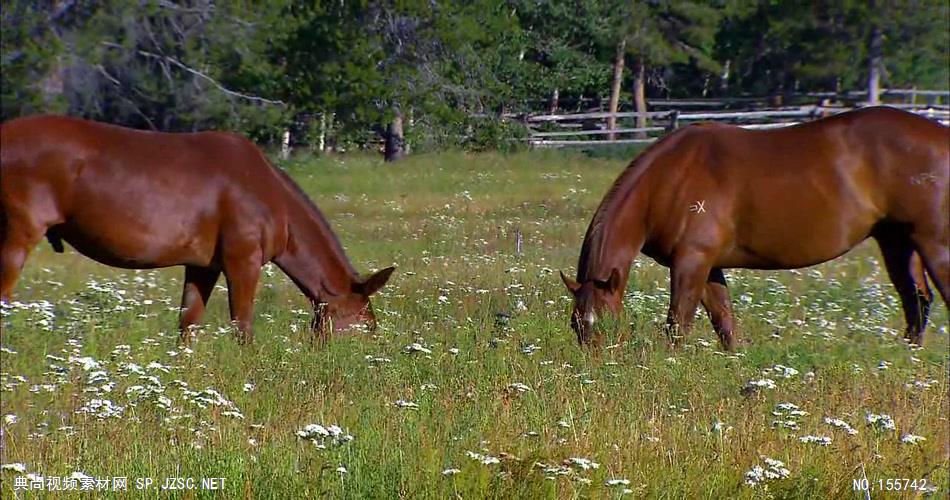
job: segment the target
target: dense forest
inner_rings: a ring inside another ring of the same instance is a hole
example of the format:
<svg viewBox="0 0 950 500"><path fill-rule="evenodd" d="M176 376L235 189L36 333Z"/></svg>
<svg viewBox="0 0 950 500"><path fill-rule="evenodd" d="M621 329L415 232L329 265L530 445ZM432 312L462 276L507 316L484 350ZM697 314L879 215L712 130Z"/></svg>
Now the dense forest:
<svg viewBox="0 0 950 500"><path fill-rule="evenodd" d="M611 109L647 109L649 99L753 95L780 97L809 91L841 92L875 86L946 89L950 78L950 4L945 0L860 1L690 0L536 0L262 1L158 0L68 1L2 0L2 58L2 119L38 112L60 112L147 129L183 131L213 128L241 131L264 143L277 141L283 129L291 129L296 143L344 149L359 148L383 140L404 140L419 150L443 147L491 148L510 135L502 113L534 111L589 102Z"/></svg>

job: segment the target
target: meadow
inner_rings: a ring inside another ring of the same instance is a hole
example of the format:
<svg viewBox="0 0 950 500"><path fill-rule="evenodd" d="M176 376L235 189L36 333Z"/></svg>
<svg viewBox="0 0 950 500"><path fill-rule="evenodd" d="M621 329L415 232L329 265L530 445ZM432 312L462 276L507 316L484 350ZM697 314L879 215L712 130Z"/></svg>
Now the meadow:
<svg viewBox="0 0 950 500"><path fill-rule="evenodd" d="M307 330L311 312L303 296L275 266L267 266L257 295L254 345L240 347L229 328L223 280L214 294L205 324L191 348L178 346L176 330L182 268L129 272L105 267L75 253L55 254L45 241L33 253L2 320L0 411L3 437L0 497L24 498L31 494L14 490L17 476L69 478L80 486L91 478L129 477L128 492L99 491L94 495L201 498L868 498L853 482L866 480L871 498L944 497L950 488L950 408L948 404L948 313L938 299L923 349L902 341L903 317L875 246L866 243L841 259L812 268L783 272L727 271L739 324L740 347L733 353L722 352L704 314L681 347L669 347L662 329L669 296L667 270L644 257L637 258L625 299L629 338L597 351L581 350L567 324L571 299L556 272L572 274L586 227L599 201L629 159L543 150L506 155L449 153L413 156L395 166L356 156L293 160L283 165L326 214L356 268L363 273L395 264L398 272L372 302L381 324L374 334L336 338L326 346L313 345ZM165 477L224 478L222 490L160 490ZM135 477L156 479L150 490L136 490ZM76 496L56 490L45 497Z"/></svg>

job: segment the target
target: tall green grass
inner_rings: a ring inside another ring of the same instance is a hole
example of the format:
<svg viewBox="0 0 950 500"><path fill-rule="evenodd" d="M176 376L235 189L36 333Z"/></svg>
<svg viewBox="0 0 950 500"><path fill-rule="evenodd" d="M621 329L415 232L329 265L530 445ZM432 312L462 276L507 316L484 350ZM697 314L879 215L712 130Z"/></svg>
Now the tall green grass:
<svg viewBox="0 0 950 500"><path fill-rule="evenodd" d="M579 349L566 322L571 300L556 271L572 272L587 223L601 197L628 160L560 152L534 152L509 155L448 153L412 157L396 166L361 157L306 159L284 165L325 212L357 269L365 272L396 264L398 273L373 300L381 325L374 335L338 338L323 348L310 345L307 302L277 268L267 267L256 301L256 344L241 348L230 335L223 285L212 297L206 324L191 351L177 347L175 330L181 269L131 272L103 267L71 251L57 255L44 243L32 254L15 293L22 305L4 316L0 414L5 415L2 463L22 463L28 473L62 477L78 472L95 477L128 476L131 492L158 498L163 477L225 477L224 490L174 492L182 497L333 498L865 498L851 486L854 479L923 478L943 497L948 493L948 317L944 305L935 306L925 349L911 350L899 340L903 325L899 305L872 246L863 246L837 261L795 272L728 272L742 337L738 353L722 353L704 317L680 349L668 348L660 326L665 318L669 287L666 270L645 258L638 259L625 300L631 339L595 353ZM295 433L312 424L337 425L354 439L322 448ZM749 486L746 474L768 458L782 461L789 475ZM878 430L867 423L867 414L889 414L896 428ZM0 473L2 497L14 497L16 471ZM158 484L141 493L132 484L137 477L154 477ZM824 422L826 417L842 419L859 432L853 435ZM91 403L98 398L123 409L114 416ZM776 388L745 389L750 380L772 379ZM915 497L917 492L871 492L872 497ZM827 446L800 441L807 435L832 438ZM900 441L908 433L926 438L914 445ZM791 403L807 414L791 415L780 403Z"/></svg>

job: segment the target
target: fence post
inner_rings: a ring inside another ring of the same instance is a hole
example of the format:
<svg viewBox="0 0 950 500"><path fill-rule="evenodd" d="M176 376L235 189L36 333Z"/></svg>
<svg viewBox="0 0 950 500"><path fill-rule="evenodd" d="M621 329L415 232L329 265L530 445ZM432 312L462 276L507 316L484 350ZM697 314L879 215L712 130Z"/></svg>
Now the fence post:
<svg viewBox="0 0 950 500"><path fill-rule="evenodd" d="M290 130L285 129L282 135L281 147L281 151L280 156L282 160L287 160L290 155Z"/></svg>
<svg viewBox="0 0 950 500"><path fill-rule="evenodd" d="M670 112L669 117L669 123L666 128L666 134L675 131L678 127L678 119L679 111L674 109Z"/></svg>
<svg viewBox="0 0 950 500"><path fill-rule="evenodd" d="M533 139L533 131L530 127L529 120L528 122L529 115L526 111L517 115L516 119L522 126L524 131L527 136L527 141L530 147L534 148Z"/></svg>
<svg viewBox="0 0 950 500"><path fill-rule="evenodd" d="M318 142L319 152L322 154L326 152L325 145L326 147L326 127L327 129L326 113L321 111L320 116L320 129Z"/></svg>

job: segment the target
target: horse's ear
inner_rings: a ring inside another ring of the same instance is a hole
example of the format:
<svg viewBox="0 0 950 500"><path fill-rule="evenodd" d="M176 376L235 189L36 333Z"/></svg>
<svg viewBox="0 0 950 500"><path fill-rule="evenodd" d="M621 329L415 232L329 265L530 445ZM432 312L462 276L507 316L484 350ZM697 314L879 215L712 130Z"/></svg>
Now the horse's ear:
<svg viewBox="0 0 950 500"><path fill-rule="evenodd" d="M572 293L576 293L581 287L579 283L572 279L568 277L560 270L560 276L565 285Z"/></svg>
<svg viewBox="0 0 950 500"><path fill-rule="evenodd" d="M367 297L375 293L385 285L391 276L395 269L395 267L389 267L375 273L365 280L361 282L354 283L353 288L354 292L359 293Z"/></svg>
<svg viewBox="0 0 950 500"><path fill-rule="evenodd" d="M595 280L595 285L599 288L607 291L613 293L620 289L621 285L621 278L619 272L615 267L606 281Z"/></svg>

